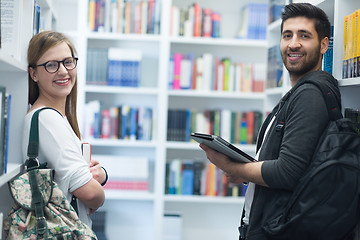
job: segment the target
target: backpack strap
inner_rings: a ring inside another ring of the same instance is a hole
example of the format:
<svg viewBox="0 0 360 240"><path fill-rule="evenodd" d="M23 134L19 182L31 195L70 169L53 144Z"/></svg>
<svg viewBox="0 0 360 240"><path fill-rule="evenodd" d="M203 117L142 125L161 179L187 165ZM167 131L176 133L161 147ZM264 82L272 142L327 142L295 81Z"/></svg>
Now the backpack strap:
<svg viewBox="0 0 360 240"><path fill-rule="evenodd" d="M28 158L25 163L26 169L29 170L35 168L39 168L40 166L39 162L37 158L38 157L39 143L39 128L38 124L39 120L39 113L43 110L47 109L51 109L57 112L62 116L60 112L55 109L49 107L45 107L36 111L33 115L31 121L29 137L29 141L28 145L27 154Z"/></svg>
<svg viewBox="0 0 360 240"><path fill-rule="evenodd" d="M319 81L314 80L306 78L303 83L309 83L313 84L318 87L318 88L321 92L324 98L325 102L327 106L328 113L331 120L337 120L341 118L343 118L343 116L341 112L341 105L340 107L336 99L336 98L330 89L327 85Z"/></svg>

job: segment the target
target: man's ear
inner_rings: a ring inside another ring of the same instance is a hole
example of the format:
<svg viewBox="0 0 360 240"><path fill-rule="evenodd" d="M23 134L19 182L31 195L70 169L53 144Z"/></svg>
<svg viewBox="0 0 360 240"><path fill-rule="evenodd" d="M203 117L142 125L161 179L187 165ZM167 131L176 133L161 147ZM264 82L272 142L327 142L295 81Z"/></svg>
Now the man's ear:
<svg viewBox="0 0 360 240"><path fill-rule="evenodd" d="M37 82L36 76L37 76L35 69L31 67L29 67L28 70L30 76L34 82Z"/></svg>
<svg viewBox="0 0 360 240"><path fill-rule="evenodd" d="M326 37L322 39L320 43L321 44L320 48L321 46L320 52L321 50L321 54L325 54L328 48L329 44L329 39L330 38Z"/></svg>

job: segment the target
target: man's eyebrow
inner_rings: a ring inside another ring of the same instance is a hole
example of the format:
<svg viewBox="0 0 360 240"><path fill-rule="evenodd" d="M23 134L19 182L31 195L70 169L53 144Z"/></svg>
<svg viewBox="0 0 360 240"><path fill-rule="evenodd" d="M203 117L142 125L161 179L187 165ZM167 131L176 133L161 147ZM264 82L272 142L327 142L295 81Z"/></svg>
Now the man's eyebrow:
<svg viewBox="0 0 360 240"><path fill-rule="evenodd" d="M305 33L310 35L314 35L309 31L305 30L299 30L296 32L301 33ZM282 33L282 34L293 33L293 31L289 30L284 30Z"/></svg>

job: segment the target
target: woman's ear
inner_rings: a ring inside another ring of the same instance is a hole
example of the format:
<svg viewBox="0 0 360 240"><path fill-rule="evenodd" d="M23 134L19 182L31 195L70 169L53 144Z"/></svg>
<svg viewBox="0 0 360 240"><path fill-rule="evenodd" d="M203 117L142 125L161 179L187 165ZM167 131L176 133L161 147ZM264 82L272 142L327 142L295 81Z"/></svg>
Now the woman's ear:
<svg viewBox="0 0 360 240"><path fill-rule="evenodd" d="M30 67L29 66L28 71L30 76L34 82L35 82L39 81L36 79L36 72L34 68Z"/></svg>

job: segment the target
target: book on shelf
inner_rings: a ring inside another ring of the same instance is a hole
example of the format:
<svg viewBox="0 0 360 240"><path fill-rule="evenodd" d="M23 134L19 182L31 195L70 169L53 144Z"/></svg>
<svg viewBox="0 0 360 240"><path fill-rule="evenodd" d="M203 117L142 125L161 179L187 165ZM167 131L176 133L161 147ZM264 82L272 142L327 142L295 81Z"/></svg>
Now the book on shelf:
<svg viewBox="0 0 360 240"><path fill-rule="evenodd" d="M266 40L268 20L269 19L268 14L269 16L268 4L264 3L249 3L241 9L241 24L239 32L236 37L240 39L247 39Z"/></svg>
<svg viewBox="0 0 360 240"><path fill-rule="evenodd" d="M154 137L154 109L143 106L131 106L124 104L116 106L112 106L108 108L104 108L99 100L94 100L86 103L85 107L84 130L83 128L84 135L84 139L111 139L136 140L151 141Z"/></svg>
<svg viewBox="0 0 360 240"><path fill-rule="evenodd" d="M39 6L36 0L34 0L33 18L33 33L31 34L35 35L40 32L40 23L41 25L40 19L41 13L41 9L40 4Z"/></svg>
<svg viewBox="0 0 360 240"><path fill-rule="evenodd" d="M205 8L201 7L199 3L195 2L196 3L191 4L186 7L181 7L174 5L171 7L170 18L170 36L198 37L205 37L220 38L220 27L221 15L217 12L209 8Z"/></svg>
<svg viewBox="0 0 360 240"><path fill-rule="evenodd" d="M108 49L106 48L88 48L87 51L86 77L86 84L89 85L107 85L108 83L107 79L108 65Z"/></svg>
<svg viewBox="0 0 360 240"><path fill-rule="evenodd" d="M197 57L192 53L187 54L177 53L172 53L169 60L168 87L175 90L188 89L206 91L217 91L240 92L263 92L265 83L266 73L266 67L265 63L239 63L233 62L228 58L220 58L209 53L205 53L201 56Z"/></svg>
<svg viewBox="0 0 360 240"><path fill-rule="evenodd" d="M7 173L8 156L9 140L10 119L11 107L11 96L13 96L9 93L6 93L5 104L4 119L5 129L4 133L5 135L4 140L5 138L4 153L4 173Z"/></svg>
<svg viewBox="0 0 360 240"><path fill-rule="evenodd" d="M356 127L357 132L360 136L360 113L359 109L347 108L345 108L344 113L344 117L352 120L353 121L358 124Z"/></svg>
<svg viewBox="0 0 360 240"><path fill-rule="evenodd" d="M269 48L268 51L268 60L267 73L266 88L270 88L281 87L283 83L283 64L281 55L280 51L280 47L279 45L275 45L275 46Z"/></svg>
<svg viewBox="0 0 360 240"><path fill-rule="evenodd" d="M7 100L6 93L6 89L4 86L0 86L0 158L1 162L0 167L0 175L4 174L5 172L6 165L5 161L6 141L6 125L8 124L7 117L7 105L6 98Z"/></svg>
<svg viewBox="0 0 360 240"><path fill-rule="evenodd" d="M1 47L3 52L5 52L11 56L16 58L20 58L20 51L18 46L19 40L19 35L18 37L20 26L19 16L20 12L20 1L12 0L0 0L1 10Z"/></svg>
<svg viewBox="0 0 360 240"><path fill-rule="evenodd" d="M191 141L189 137L191 132L199 132L208 133L216 135L221 135L232 143L237 144L255 144L258 132L262 122L262 113L259 111L234 112L227 109L198 111L194 109L168 109L167 140L170 141L179 141L186 142Z"/></svg>
<svg viewBox="0 0 360 240"><path fill-rule="evenodd" d="M1 28L2 23L1 25L2 20L1 22L2 17L1 16L2 16L1 11L1 2L0 4L0 50L1 48L1 39L2 37L1 30L2 26Z"/></svg>
<svg viewBox="0 0 360 240"><path fill-rule="evenodd" d="M87 53L86 85L107 85L111 86L134 87L139 87L141 78L141 66L142 54L141 50L137 49L111 48L88 48Z"/></svg>
<svg viewBox="0 0 360 240"><path fill-rule="evenodd" d="M331 31L328 48L326 52L323 57L323 70L328 72L328 73L332 74L333 62L333 47L334 35L333 37L334 26L331 26Z"/></svg>
<svg viewBox="0 0 360 240"><path fill-rule="evenodd" d="M107 183L104 187L105 189L114 190L139 191L149 191L149 159L145 157L123 156L101 155L93 155L93 159L98 160L103 167L106 168L109 176Z"/></svg>
<svg viewBox="0 0 360 240"><path fill-rule="evenodd" d="M183 222L182 214L179 212L172 212L166 211L163 216L163 225L162 240L182 240Z"/></svg>
<svg viewBox="0 0 360 240"><path fill-rule="evenodd" d="M106 218L107 212L103 210L97 210L90 215L92 222L92 229L95 233L98 239L104 240L108 240L105 229L106 223Z"/></svg>
<svg viewBox="0 0 360 240"><path fill-rule="evenodd" d="M360 9L359 9L348 15L344 16L344 23L343 46L343 65L342 76L345 80L345 78L352 78L360 76L360 43L359 39L360 33L360 26L359 21L360 13Z"/></svg>
<svg viewBox="0 0 360 240"><path fill-rule="evenodd" d="M141 73L140 69L141 67L142 52L138 49L112 48L108 48L108 85L113 86L138 87L140 83Z"/></svg>
<svg viewBox="0 0 360 240"><path fill-rule="evenodd" d="M214 196L231 196L233 197L244 196L245 192L245 188L227 182L225 174L213 164L207 161L191 159L181 159L178 158L169 160L166 164L166 174L165 193L171 195L191 195Z"/></svg>
<svg viewBox="0 0 360 240"><path fill-rule="evenodd" d="M269 23L271 23L279 19L281 19L281 14L285 5L285 0L270 0L269 7Z"/></svg>
<svg viewBox="0 0 360 240"><path fill-rule="evenodd" d="M4 154L5 138L5 115L5 103L6 89L4 86L0 86L0 128L0 155L1 161L0 170L0 174L4 174L5 164Z"/></svg>
<svg viewBox="0 0 360 240"><path fill-rule="evenodd" d="M89 8L88 17L88 27L90 31L101 32L123 33L150 34L160 34L160 21L161 7L160 0L144 0L136 1L114 0L89 0L88 4Z"/></svg>

